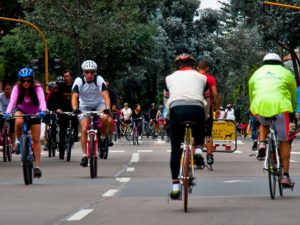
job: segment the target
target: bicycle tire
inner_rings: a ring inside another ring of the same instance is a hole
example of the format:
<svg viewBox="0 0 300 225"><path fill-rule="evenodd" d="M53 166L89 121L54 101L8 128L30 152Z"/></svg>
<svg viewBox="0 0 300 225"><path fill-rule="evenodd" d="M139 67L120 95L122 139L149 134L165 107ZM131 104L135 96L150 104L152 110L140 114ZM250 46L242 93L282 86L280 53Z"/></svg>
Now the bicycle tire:
<svg viewBox="0 0 300 225"><path fill-rule="evenodd" d="M8 161L12 161L12 146L10 145L6 145L6 149L7 159Z"/></svg>
<svg viewBox="0 0 300 225"><path fill-rule="evenodd" d="M2 145L3 157L3 161L6 162L7 161L6 146L6 136L5 131L2 136Z"/></svg>
<svg viewBox="0 0 300 225"><path fill-rule="evenodd" d="M48 153L48 157L52 157L52 139L51 141L52 137L52 132L50 127L48 127L47 132L47 145Z"/></svg>
<svg viewBox="0 0 300 225"><path fill-rule="evenodd" d="M90 137L89 144L89 154L90 152L89 156L90 170L90 176L93 180L96 176L97 172L96 173L97 169L97 161L94 159L97 159L97 156L95 156L95 138L92 134Z"/></svg>
<svg viewBox="0 0 300 225"><path fill-rule="evenodd" d="M65 144L66 148L65 146L66 154L66 161L68 161L69 162L71 158L72 147L74 142L72 141L74 140L73 137L73 129L70 129L69 127L66 137Z"/></svg>
<svg viewBox="0 0 300 225"><path fill-rule="evenodd" d="M276 166L274 160L273 158L272 160L271 154L274 154L274 147L272 141L273 137L271 134L269 137L267 148L268 152L267 156L268 176L269 186L270 196L273 201L275 199L276 191Z"/></svg>
<svg viewBox="0 0 300 225"><path fill-rule="evenodd" d="M131 141L130 140L132 136L132 128L128 125L125 131L125 137L127 141Z"/></svg>
<svg viewBox="0 0 300 225"><path fill-rule="evenodd" d="M29 148L29 144L28 139L27 137L23 137L21 140L22 151L23 175L24 179L24 183L27 185L32 184L32 177L33 169L32 162L29 155L30 153Z"/></svg>
<svg viewBox="0 0 300 225"><path fill-rule="evenodd" d="M164 140L164 126L162 125L161 124L159 128L160 130L160 135L162 140Z"/></svg>
<svg viewBox="0 0 300 225"><path fill-rule="evenodd" d="M189 148L187 144L185 151L184 158L183 175L184 175L183 179L183 183L184 201L184 211L187 212L188 210L188 203L189 185L189 162L190 164L189 155Z"/></svg>

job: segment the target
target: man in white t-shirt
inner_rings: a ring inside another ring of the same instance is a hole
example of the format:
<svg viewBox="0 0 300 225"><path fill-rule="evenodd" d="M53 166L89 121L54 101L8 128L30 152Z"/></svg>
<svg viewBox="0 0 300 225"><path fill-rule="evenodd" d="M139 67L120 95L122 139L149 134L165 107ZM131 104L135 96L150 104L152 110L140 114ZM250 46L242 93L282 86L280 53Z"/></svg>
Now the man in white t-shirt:
<svg viewBox="0 0 300 225"><path fill-rule="evenodd" d="M226 107L224 118L224 119L228 120L232 120L235 121L235 113L232 105L230 104L229 103Z"/></svg>
<svg viewBox="0 0 300 225"><path fill-rule="evenodd" d="M122 122L126 123L124 124L129 124L131 122L131 118L132 112L131 107L130 109L128 103L124 103L124 107L121 111L122 118Z"/></svg>
<svg viewBox="0 0 300 225"><path fill-rule="evenodd" d="M96 74L97 69L97 65L94 61L90 60L85 60L81 66L83 71L83 75L76 78L73 84L72 89L72 104L73 112L76 114L87 111L98 111L103 112L104 109L110 112L110 99L108 90L104 80L101 76ZM82 154L81 166L86 167L88 166L87 147L86 145L87 141L87 133L88 127L90 123L90 117L86 116L84 117L80 116L79 118L81 127L81 140ZM101 113L102 130L105 131L111 123L111 119L107 114ZM111 136L112 136L112 132L109 132Z"/></svg>

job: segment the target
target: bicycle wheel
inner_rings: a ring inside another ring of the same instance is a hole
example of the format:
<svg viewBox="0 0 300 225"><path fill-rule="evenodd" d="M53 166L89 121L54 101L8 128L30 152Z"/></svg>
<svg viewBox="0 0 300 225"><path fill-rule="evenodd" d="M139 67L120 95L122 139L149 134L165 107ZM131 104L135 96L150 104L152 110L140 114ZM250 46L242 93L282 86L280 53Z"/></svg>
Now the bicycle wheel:
<svg viewBox="0 0 300 225"><path fill-rule="evenodd" d="M97 156L95 154L95 138L92 134L90 137L89 146L89 150L90 154L89 155L90 171L90 176L91 178L95 178L97 175Z"/></svg>
<svg viewBox="0 0 300 225"><path fill-rule="evenodd" d="M127 141L130 141L132 136L132 127L131 129L130 125L128 125L125 131L125 137Z"/></svg>
<svg viewBox="0 0 300 225"><path fill-rule="evenodd" d="M6 146L6 135L7 134L3 133L2 138L2 145L3 157L3 161L6 162L7 161Z"/></svg>
<svg viewBox="0 0 300 225"><path fill-rule="evenodd" d="M7 144L6 147L5 151L6 153L7 159L8 161L12 161L12 148L11 144Z"/></svg>
<svg viewBox="0 0 300 225"><path fill-rule="evenodd" d="M73 144L73 132L72 130L68 130L68 131L65 142L65 145L66 157L67 155L66 160L69 161L70 161L71 157L71 152Z"/></svg>
<svg viewBox="0 0 300 225"><path fill-rule="evenodd" d="M267 146L268 154L267 159L268 173L269 187L270 195L271 199L275 200L276 190L276 165L274 159L275 155L274 148L274 144L272 138L272 136L269 136L268 144Z"/></svg>
<svg viewBox="0 0 300 225"><path fill-rule="evenodd" d="M47 145L48 153L48 157L52 157L52 132L50 126L47 130L47 139L48 137Z"/></svg>
<svg viewBox="0 0 300 225"><path fill-rule="evenodd" d="M32 184L32 180L33 170L32 160L31 160L29 155L30 153L30 148L29 144L30 144L27 137L23 137L21 140L22 151L22 155L23 171L24 183L27 185Z"/></svg>
<svg viewBox="0 0 300 225"><path fill-rule="evenodd" d="M160 135L162 140L164 140L164 125L160 125L159 130L160 128Z"/></svg>
<svg viewBox="0 0 300 225"><path fill-rule="evenodd" d="M184 157L183 174L184 175L183 179L183 183L184 201L184 211L187 212L188 210L188 202L189 184L189 161L190 163L189 156L189 148L190 147L186 146Z"/></svg>

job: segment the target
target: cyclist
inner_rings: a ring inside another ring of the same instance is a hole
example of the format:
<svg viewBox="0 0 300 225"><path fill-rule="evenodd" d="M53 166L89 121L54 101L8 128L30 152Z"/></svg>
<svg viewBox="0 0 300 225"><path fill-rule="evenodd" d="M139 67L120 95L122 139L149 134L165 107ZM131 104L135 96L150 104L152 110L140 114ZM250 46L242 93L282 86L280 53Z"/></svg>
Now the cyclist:
<svg viewBox="0 0 300 225"><path fill-rule="evenodd" d="M158 131L157 122L156 118L157 112L158 111L155 103L151 103L151 106L148 112L148 114L150 121L150 125L155 132L155 136L157 136Z"/></svg>
<svg viewBox="0 0 300 225"><path fill-rule="evenodd" d="M116 104L112 104L112 106L111 110L112 116L114 123L115 127L116 125L116 130L118 139L122 138L121 137L120 124L121 111L117 108Z"/></svg>
<svg viewBox="0 0 300 225"><path fill-rule="evenodd" d="M227 104L225 111L224 119L229 120L233 120L234 122L236 118L235 117L235 112L233 107L232 104Z"/></svg>
<svg viewBox="0 0 300 225"><path fill-rule="evenodd" d="M47 108L46 105L45 96L41 84L34 80L34 71L30 68L22 68L18 73L18 83L13 87L11 96L9 104L7 108L6 113L3 117L6 119L9 118L10 114L15 110L15 116L21 116L24 114L34 114L38 113L41 118L45 117ZM29 126L31 130L32 139L33 143L33 150L35 162L34 177L39 178L43 175L40 169L41 143L40 144L41 122L40 118L34 118L30 119ZM25 120L21 117L15 119L15 128L17 139L19 140L22 134L22 126L24 121Z"/></svg>
<svg viewBox="0 0 300 225"><path fill-rule="evenodd" d="M205 98L209 106L209 115L210 115L205 124L205 133L206 139L207 153L206 157L207 163L208 165L212 165L214 163L213 152L213 140L212 136L213 122L213 111L215 110L216 114L216 118L219 118L220 114L220 104L218 94L216 78L212 76L212 75L208 73L209 67L209 63L205 60L203 59L199 61L198 66L197 68L200 74L204 75L207 79L209 89L205 93ZM195 152L195 164L199 163L200 168L204 166L203 158L201 152ZM196 159L199 158L199 160Z"/></svg>
<svg viewBox="0 0 300 225"><path fill-rule="evenodd" d="M131 123L131 119L132 111L130 107L129 109L129 105L128 103L124 103L124 108L121 110L122 122L128 125L129 124Z"/></svg>
<svg viewBox="0 0 300 225"><path fill-rule="evenodd" d="M253 114L256 115L261 125L260 129L259 138L258 160L262 160L265 158L266 150L266 140L268 129L270 124L268 118L276 117L275 126L278 134L278 138L280 145L280 152L283 165L283 177L281 182L284 186L291 187L293 183L289 176L290 155L289 134L289 112L294 112L297 105L297 94L295 78L289 70L284 68L283 65L282 60L278 54L274 53L267 53L263 59L263 64L252 76L249 81L249 87L250 109Z"/></svg>
<svg viewBox="0 0 300 225"><path fill-rule="evenodd" d="M173 183L170 195L171 199L178 199L180 195L180 186L178 178L180 166L180 160L182 152L181 145L183 141L185 129L181 124L183 122L187 120L195 122L195 126L192 127L192 130L196 151L202 148L204 141L204 124L208 112L206 112L207 104L203 94L208 89L207 78L203 76L193 68L195 63L195 59L192 55L186 54L181 54L175 58L176 71L170 75L166 77L164 95L169 96L166 105L170 113L170 129L171 151L171 155L170 164Z"/></svg>
<svg viewBox="0 0 300 225"><path fill-rule="evenodd" d="M141 139L142 131L142 127L143 115L140 104L136 104L131 116L133 121L134 122L136 123L138 130L139 141Z"/></svg>
<svg viewBox="0 0 300 225"><path fill-rule="evenodd" d="M56 84L50 91L46 99L47 103L48 109L54 111L58 114L59 136L59 158L64 160L65 148L64 150L65 144L65 138L68 126L69 126L69 116L62 112L72 112L71 98L72 90L72 78L73 76L71 70L67 70L63 72L64 77L60 76L56 78ZM78 128L78 121L76 115L71 118L72 122L72 126L76 131ZM74 139L76 137L77 133L74 131Z"/></svg>
<svg viewBox="0 0 300 225"><path fill-rule="evenodd" d="M82 112L91 111L110 112L110 100L108 91L104 79L100 75L96 74L97 68L97 63L91 60L87 60L82 63L81 67L84 74L76 78L72 87L72 99L71 101L74 114L79 114ZM82 158L80 165L83 167L87 167L88 163L87 150L87 133L88 127L90 123L90 116L79 116L80 123L81 127L81 136ZM100 117L102 125L101 134L101 138L106 138L105 134L107 130L109 130L110 140L112 140L112 134L113 130L110 125L111 123L111 119L106 113L102 113Z"/></svg>
<svg viewBox="0 0 300 225"><path fill-rule="evenodd" d="M164 113L164 108L166 108L162 105L160 105L157 112L156 117L157 125L159 129L162 124L166 130L166 117L165 117L166 115Z"/></svg>
<svg viewBox="0 0 300 225"><path fill-rule="evenodd" d="M12 88L12 85L8 83L5 83L3 86L3 92L0 93L0 111L4 113L5 113L10 100ZM9 121L9 132L11 140L13 152L16 148L15 143L16 136L15 135L15 121L16 120L12 119L10 120ZM1 119L0 120L0 125L2 129L5 121L6 120Z"/></svg>

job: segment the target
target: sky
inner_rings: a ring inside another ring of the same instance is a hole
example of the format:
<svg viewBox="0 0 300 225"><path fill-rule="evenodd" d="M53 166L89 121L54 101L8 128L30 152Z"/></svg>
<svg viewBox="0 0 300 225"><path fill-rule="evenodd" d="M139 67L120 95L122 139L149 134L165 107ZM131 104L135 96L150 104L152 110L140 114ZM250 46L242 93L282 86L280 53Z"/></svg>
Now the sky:
<svg viewBox="0 0 300 225"><path fill-rule="evenodd" d="M210 8L213 9L219 9L221 5L220 4L218 1L220 1L218 0L201 0L200 9ZM229 0L219 0L221 1L227 1Z"/></svg>

